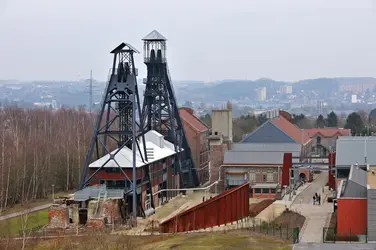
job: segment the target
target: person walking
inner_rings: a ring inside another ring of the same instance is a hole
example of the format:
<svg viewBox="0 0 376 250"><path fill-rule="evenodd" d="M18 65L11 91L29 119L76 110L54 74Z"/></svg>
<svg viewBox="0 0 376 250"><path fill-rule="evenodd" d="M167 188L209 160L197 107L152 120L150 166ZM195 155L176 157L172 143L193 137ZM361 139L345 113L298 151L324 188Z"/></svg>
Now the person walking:
<svg viewBox="0 0 376 250"><path fill-rule="evenodd" d="M318 195L318 205L321 205L321 195Z"/></svg>
<svg viewBox="0 0 376 250"><path fill-rule="evenodd" d="M315 195L314 197L313 195L313 205L315 205L316 199Z"/></svg>

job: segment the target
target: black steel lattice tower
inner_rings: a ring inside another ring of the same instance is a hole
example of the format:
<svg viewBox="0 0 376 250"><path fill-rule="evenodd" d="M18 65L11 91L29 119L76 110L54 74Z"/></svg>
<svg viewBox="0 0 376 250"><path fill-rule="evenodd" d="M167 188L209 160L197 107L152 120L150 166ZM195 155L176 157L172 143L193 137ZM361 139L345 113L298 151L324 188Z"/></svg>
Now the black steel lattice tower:
<svg viewBox="0 0 376 250"><path fill-rule="evenodd" d="M192 159L191 151L186 138L182 122L180 118L174 91L170 77L169 71L166 58L166 43L167 39L155 30L142 39L144 42L144 62L147 67L147 73L146 86L144 96L142 114L142 120L145 131L154 130L165 136L165 139L173 143L177 152L179 152L175 161L175 172L180 174L182 185L184 187L194 187L199 185L198 175Z"/></svg>
<svg viewBox="0 0 376 250"><path fill-rule="evenodd" d="M135 159L137 150L143 162L147 161L146 147L145 143L143 127L136 120L136 116L141 117L141 111L137 83L137 70L135 66L133 54L139 52L129 44L123 43L110 52L113 54L113 63L108 82L102 99L101 108L96 121L94 133L86 160L79 189L83 189L90 181L109 161L113 160L124 175L125 179L132 182L133 202L133 211L134 213L136 204L135 199L136 191L135 184L136 172ZM130 180L122 168L116 160L115 156L123 147L127 147L133 150L133 180ZM108 154L110 156L108 160L92 174L89 174L89 167L90 163ZM149 170L146 166L144 170L148 183L148 188L152 198ZM108 145L111 139L116 143L117 150L111 152ZM151 204L154 209L153 199L151 199ZM143 147L140 147L139 142L142 142Z"/></svg>

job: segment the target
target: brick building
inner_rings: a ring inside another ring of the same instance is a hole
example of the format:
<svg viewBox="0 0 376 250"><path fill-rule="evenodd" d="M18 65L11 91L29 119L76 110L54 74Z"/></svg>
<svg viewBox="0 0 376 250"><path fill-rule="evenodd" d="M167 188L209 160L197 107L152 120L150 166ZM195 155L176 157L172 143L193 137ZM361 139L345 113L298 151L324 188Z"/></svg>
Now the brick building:
<svg viewBox="0 0 376 250"><path fill-rule="evenodd" d="M189 108L180 108L179 110L180 118L182 119L185 132L192 154L192 156L199 178L201 185L209 181L209 143L208 139L209 133L209 129L207 125L201 121L198 117L194 115L193 110Z"/></svg>
<svg viewBox="0 0 376 250"><path fill-rule="evenodd" d="M337 128L314 128L312 129L307 129L303 130L312 138L312 149L313 153L314 153L321 156L328 156L329 152L335 152L336 150L336 142L340 135L341 136L351 136L351 130L349 129Z"/></svg>
<svg viewBox="0 0 376 250"><path fill-rule="evenodd" d="M145 140L148 156L148 162L144 163L138 151L136 155L137 196L137 200L141 201L139 205L139 214L146 210L150 209L150 198L147 192L147 180L144 169L145 164L149 167L153 196L155 207L159 206L177 192L163 192L156 194L159 190L166 189L179 188L179 176L174 174L173 165L176 153L173 144L164 139L162 135L152 130L145 133ZM131 204L132 200L131 194L132 166L132 150L128 148L124 147L115 156L113 160L107 155L95 161L89 165L90 173L94 175L90 183L91 186L99 184L106 184L106 188L123 191L124 195L128 195L126 203ZM144 146L140 140L139 144L141 149ZM105 163L104 167L100 170L97 169ZM119 168L115 161L119 164L121 168ZM127 180L125 173L130 180ZM131 206L127 207L131 210Z"/></svg>
<svg viewBox="0 0 376 250"><path fill-rule="evenodd" d="M284 156L284 153L288 152L293 154L293 163L306 162L311 154L312 140L304 131L293 124L283 116L276 112L267 121L254 131L243 138L241 142L233 145L225 154L222 167L226 177L226 186L230 187L244 183L248 181L252 184L250 191L253 197L275 197L281 188L282 169ZM312 181L312 173L308 170L296 170L291 178L295 182L301 180L308 181Z"/></svg>

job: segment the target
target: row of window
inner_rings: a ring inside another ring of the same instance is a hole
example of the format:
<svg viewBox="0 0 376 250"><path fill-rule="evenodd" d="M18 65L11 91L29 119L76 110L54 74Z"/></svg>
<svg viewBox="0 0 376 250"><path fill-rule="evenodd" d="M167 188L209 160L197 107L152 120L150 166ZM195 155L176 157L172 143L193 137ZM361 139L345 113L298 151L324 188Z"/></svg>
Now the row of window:
<svg viewBox="0 0 376 250"><path fill-rule="evenodd" d="M250 193L253 193L253 190L255 194L267 194L271 193L274 194L276 193L276 189L274 188L253 188L255 189L250 188ZM270 193L269 191L270 189Z"/></svg>
<svg viewBox="0 0 376 250"><path fill-rule="evenodd" d="M274 180L274 174L273 172L269 172L265 174L264 172L263 177L263 181L266 182L273 182ZM252 172L249 175L249 181L256 181L256 173Z"/></svg>

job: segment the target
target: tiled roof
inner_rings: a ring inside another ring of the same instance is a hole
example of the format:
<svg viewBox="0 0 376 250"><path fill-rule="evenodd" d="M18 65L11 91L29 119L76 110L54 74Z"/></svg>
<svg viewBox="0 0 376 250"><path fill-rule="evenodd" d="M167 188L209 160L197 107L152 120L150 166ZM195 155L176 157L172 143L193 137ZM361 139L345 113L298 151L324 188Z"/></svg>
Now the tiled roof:
<svg viewBox="0 0 376 250"><path fill-rule="evenodd" d="M204 132L208 130L208 126L204 123L196 116L193 114L193 110L189 108L180 108L179 110L180 118L190 125L192 128L199 132Z"/></svg>
<svg viewBox="0 0 376 250"><path fill-rule="evenodd" d="M350 129L336 128L314 128L312 129L305 129L305 132L311 137L313 137L317 135L318 134L322 135L324 137L333 137L337 135L340 136L349 136L351 135L351 131Z"/></svg>
<svg viewBox="0 0 376 250"><path fill-rule="evenodd" d="M272 122L276 125L287 134L294 139L299 143L304 145L305 144L311 140L310 136L301 129L287 120L287 119L282 116L279 116L272 119Z"/></svg>

